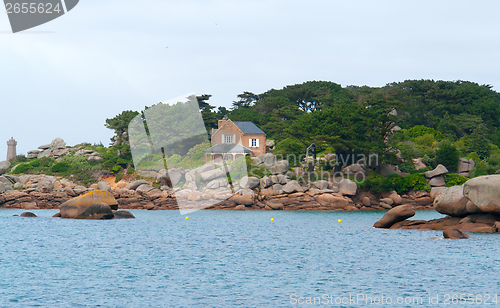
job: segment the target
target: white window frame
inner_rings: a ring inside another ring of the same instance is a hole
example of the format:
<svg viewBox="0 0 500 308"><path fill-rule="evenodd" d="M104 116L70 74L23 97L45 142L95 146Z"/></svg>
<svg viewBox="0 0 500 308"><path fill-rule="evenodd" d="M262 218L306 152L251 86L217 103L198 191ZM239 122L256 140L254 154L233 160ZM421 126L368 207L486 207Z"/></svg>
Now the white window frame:
<svg viewBox="0 0 500 308"><path fill-rule="evenodd" d="M228 144L230 144L234 143L233 136L228 134L229 135L223 135L224 141L223 139L223 143Z"/></svg>
<svg viewBox="0 0 500 308"><path fill-rule="evenodd" d="M257 138L253 138L249 139L249 147L259 147L259 139Z"/></svg>

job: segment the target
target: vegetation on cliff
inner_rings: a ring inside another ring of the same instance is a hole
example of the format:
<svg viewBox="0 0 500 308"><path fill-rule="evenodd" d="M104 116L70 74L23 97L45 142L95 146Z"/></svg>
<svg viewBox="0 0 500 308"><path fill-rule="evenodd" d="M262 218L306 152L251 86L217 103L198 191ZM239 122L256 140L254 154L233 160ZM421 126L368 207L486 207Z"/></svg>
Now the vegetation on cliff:
<svg viewBox="0 0 500 308"><path fill-rule="evenodd" d="M279 90L273 89L260 94L245 92L238 95L230 110L209 105L211 95L205 94L197 97L199 106L207 132L217 127L217 121L227 116L234 121L251 121L267 133L267 138L275 141L275 154L303 154L310 143L315 142L319 155L351 153L378 154L380 164L397 164L401 171L411 173L407 178L370 176L364 185L375 190L393 189L397 191L410 188L428 189L420 171L415 171L412 159L420 158L430 169L441 163L451 171L456 171L458 157L474 159L476 166L470 173L471 177L500 173L500 95L489 86L466 81L407 80L388 84L383 87L351 86L343 87L336 83L324 81L311 81L300 84L287 86ZM141 112L127 110L105 121L105 126L115 132L110 146L82 144L78 148L93 150L101 155L102 160L88 160L73 152L57 161L44 158L25 161L23 157L16 158L13 173L46 173L67 176L72 175L75 180L90 183L99 173L123 174L125 170L133 170L128 128L131 121L140 114L144 120L144 112L152 106ZM193 162L203 162L208 142L185 153L167 153L166 162L189 168ZM163 154L157 151L149 154L142 161L142 169L157 169L163 165ZM451 175L447 177L447 183L462 183L464 178ZM292 167L300 165L298 161L290 161Z"/></svg>

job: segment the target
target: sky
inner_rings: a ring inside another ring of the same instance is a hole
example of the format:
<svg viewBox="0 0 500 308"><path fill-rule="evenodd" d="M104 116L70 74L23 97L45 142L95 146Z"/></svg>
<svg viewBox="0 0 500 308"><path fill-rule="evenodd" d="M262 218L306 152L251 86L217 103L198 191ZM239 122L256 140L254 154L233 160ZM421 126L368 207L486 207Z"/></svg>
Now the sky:
<svg viewBox="0 0 500 308"><path fill-rule="evenodd" d="M189 93L212 94L211 105L230 107L239 94L245 91L259 93L312 80L332 81L343 86L353 85L378 87L409 79L465 80L492 85L494 90L500 91L500 20L497 15L500 10L500 2L492 0L465 1L337 0L282 1L194 0L82 0L75 8L62 17L32 29L13 35L6 12L0 12L0 160L6 156L8 139L12 136L18 141L17 152L24 154L60 136L71 146L84 142L109 144L113 131L104 127L105 121L126 110L142 110L147 106Z"/></svg>

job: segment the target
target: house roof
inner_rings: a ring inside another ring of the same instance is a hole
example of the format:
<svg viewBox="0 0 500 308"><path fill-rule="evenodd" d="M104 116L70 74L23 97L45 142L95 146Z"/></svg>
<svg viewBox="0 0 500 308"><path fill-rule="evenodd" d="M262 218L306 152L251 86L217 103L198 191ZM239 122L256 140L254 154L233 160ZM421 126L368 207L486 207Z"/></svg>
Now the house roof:
<svg viewBox="0 0 500 308"><path fill-rule="evenodd" d="M265 135L265 133L252 122L248 121L242 121L238 122L232 122L245 134L261 134Z"/></svg>
<svg viewBox="0 0 500 308"><path fill-rule="evenodd" d="M214 154L235 153L252 153L253 151L246 147L240 144L219 144L211 147L204 152L206 152Z"/></svg>

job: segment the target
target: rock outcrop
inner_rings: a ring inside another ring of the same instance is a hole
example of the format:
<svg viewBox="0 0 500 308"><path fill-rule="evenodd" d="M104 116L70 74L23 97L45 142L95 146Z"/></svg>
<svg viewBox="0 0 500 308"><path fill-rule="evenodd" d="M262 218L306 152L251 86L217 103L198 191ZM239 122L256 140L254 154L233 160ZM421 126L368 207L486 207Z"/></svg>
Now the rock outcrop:
<svg viewBox="0 0 500 308"><path fill-rule="evenodd" d="M469 201L463 194L463 185L459 186L455 186L443 189L436 197L434 200L434 206L435 210L442 214L458 217L462 217L468 214L467 208L466 206Z"/></svg>
<svg viewBox="0 0 500 308"><path fill-rule="evenodd" d="M94 204L90 206L81 213L74 217L76 219L96 219L94 220L103 219L111 219L115 216L114 215L111 208L109 204L103 203L94 203ZM61 217L66 218L68 217L63 217L63 215L61 212Z"/></svg>
<svg viewBox="0 0 500 308"><path fill-rule="evenodd" d="M60 206L61 218L75 218L79 215L83 213L90 207L95 204L99 204L103 203L109 205L111 209L117 210L118 206L117 202L111 193L107 191L93 191L78 197L72 199L67 201Z"/></svg>
<svg viewBox="0 0 500 308"><path fill-rule="evenodd" d="M500 214L500 175L488 175L486 176L482 176L471 179L466 182L463 187L463 195L467 198L476 206L483 212Z"/></svg>
<svg viewBox="0 0 500 308"><path fill-rule="evenodd" d="M384 215L381 219L374 224L374 228L389 228L398 222L403 221L415 215L415 209L410 205L400 205L390 210L386 213Z"/></svg>
<svg viewBox="0 0 500 308"><path fill-rule="evenodd" d="M0 175L4 174L10 167L11 165L11 163L7 161L1 161L0 164Z"/></svg>

